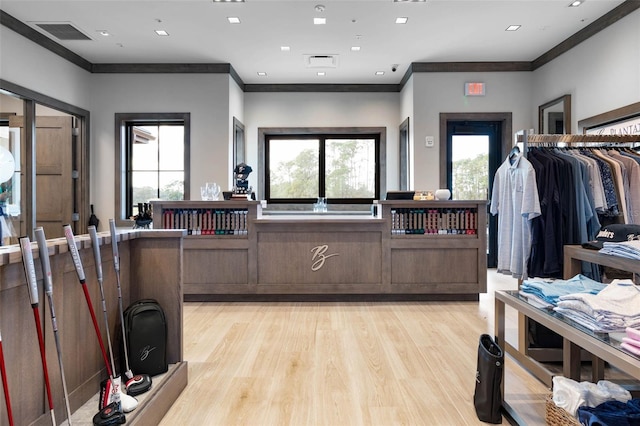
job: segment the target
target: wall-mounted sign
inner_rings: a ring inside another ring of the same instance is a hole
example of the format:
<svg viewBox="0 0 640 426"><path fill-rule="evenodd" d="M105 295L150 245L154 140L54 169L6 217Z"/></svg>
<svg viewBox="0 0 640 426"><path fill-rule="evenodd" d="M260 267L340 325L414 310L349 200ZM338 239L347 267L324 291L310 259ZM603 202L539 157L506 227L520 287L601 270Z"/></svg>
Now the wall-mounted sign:
<svg viewBox="0 0 640 426"><path fill-rule="evenodd" d="M635 117L630 119L613 123L608 124L597 127L586 129L586 134L595 135L640 135L640 117Z"/></svg>
<svg viewBox="0 0 640 426"><path fill-rule="evenodd" d="M464 88L465 97L466 96L484 96L485 94L485 83L483 82L466 82Z"/></svg>

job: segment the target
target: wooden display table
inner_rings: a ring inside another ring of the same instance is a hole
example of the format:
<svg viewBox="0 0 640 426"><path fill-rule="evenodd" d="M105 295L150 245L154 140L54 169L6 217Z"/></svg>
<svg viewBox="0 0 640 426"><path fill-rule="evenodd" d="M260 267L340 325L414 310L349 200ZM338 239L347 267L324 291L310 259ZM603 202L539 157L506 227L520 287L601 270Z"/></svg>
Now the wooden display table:
<svg viewBox="0 0 640 426"><path fill-rule="evenodd" d="M635 379L640 380L640 358L636 357L621 349L620 344L623 333L594 333L553 312L535 307L519 297L517 291L496 291L495 296L495 335L503 350L510 355L521 365L551 389L554 374L542 364L519 351L505 341L505 306L510 306L526 317L534 320L562 336L563 340L563 375L577 381L581 381L580 375L581 367L581 348L593 355L593 364L597 367L592 370L592 380L596 382L604 377L603 361L609 363ZM504 407L507 411L519 424L523 424L517 414L505 400ZM505 396L504 380L503 376L502 385L502 395ZM505 369L508 364L505 356Z"/></svg>
<svg viewBox="0 0 640 426"><path fill-rule="evenodd" d="M560 335L563 339L562 358L563 376L580 381L581 363L584 359L584 351L591 355L592 367L592 381L596 382L604 378L604 367L606 361L640 382L640 359L619 347L624 333L595 333L552 311L537 308L520 298L517 291L496 291L495 296L495 333L499 343L507 353L532 374L551 389L554 374L543 364L535 360L523 345L521 337L518 350L505 340L505 305L514 308L525 321L519 321L520 325L525 324L528 319L534 320ZM579 246L564 246L564 276L568 279L581 272L581 262L586 261L640 274L640 261L602 254L595 250L585 249ZM519 415L505 402L505 408L516 421ZM526 335L520 327L519 331L520 337Z"/></svg>

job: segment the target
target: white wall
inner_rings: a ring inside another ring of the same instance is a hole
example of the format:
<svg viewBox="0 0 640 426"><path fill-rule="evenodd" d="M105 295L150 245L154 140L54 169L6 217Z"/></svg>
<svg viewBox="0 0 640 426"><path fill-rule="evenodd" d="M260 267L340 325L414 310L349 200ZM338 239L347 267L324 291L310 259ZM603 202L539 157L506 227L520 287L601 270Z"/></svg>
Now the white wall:
<svg viewBox="0 0 640 426"><path fill-rule="evenodd" d="M191 113L191 199L200 199L200 186L207 182L215 181L222 185L228 181L228 172L230 140L229 127L229 75L222 74L95 74L92 79L92 96L91 198L96 208L98 217L110 218L115 216L114 158L115 150L115 113L158 112Z"/></svg>
<svg viewBox="0 0 640 426"><path fill-rule="evenodd" d="M494 113L511 112L513 130L526 129L533 127L531 111L531 72L487 72L485 73L414 73L413 78L413 97L414 101L413 110L414 164L415 186L411 189L422 190L433 190L439 188L440 159L440 127L439 123L440 113L469 113L490 112ZM486 82L486 95L481 97L464 97L464 83L469 81ZM435 142L434 147L426 148L425 143L425 136L434 136Z"/></svg>
<svg viewBox="0 0 640 426"><path fill-rule="evenodd" d="M538 106L566 94L572 94L572 133L583 132L577 126L578 121L632 104L640 101L640 9L636 11L535 71L533 75L533 85L535 89L532 93L533 119L537 123Z"/></svg>
<svg viewBox="0 0 640 426"><path fill-rule="evenodd" d="M415 73L400 93L243 93L229 75L221 74L91 74L18 35L4 26L0 26L0 78L91 112L91 200L99 217L108 218L114 216L114 113L119 112L191 112L191 195L196 200L199 196L199 185L208 180L231 186L232 117L236 116L245 126L248 165L257 165L257 128L262 127L387 127L387 189L398 188L398 125L409 116L414 163L412 173L415 190L434 189L439 186L439 113L444 112L513 112L513 130L537 127L537 106L569 92L572 96L574 133L579 120L640 101L640 11L636 11L535 72L473 73ZM465 81L484 81L487 85L486 97L464 98L463 87ZM424 146L425 136L435 136L436 144L432 149ZM256 188L258 171L256 166L249 183Z"/></svg>
<svg viewBox="0 0 640 426"><path fill-rule="evenodd" d="M398 128L401 123L399 97L399 93L257 93L251 92L245 94L245 132L248 146L247 163L255 169L248 181L257 190L257 172L258 156L257 133L259 127L387 127L387 188L398 188Z"/></svg>
<svg viewBox="0 0 640 426"><path fill-rule="evenodd" d="M41 47L0 24L0 78L10 82L75 106L88 110L90 105L91 91L91 74L48 50Z"/></svg>

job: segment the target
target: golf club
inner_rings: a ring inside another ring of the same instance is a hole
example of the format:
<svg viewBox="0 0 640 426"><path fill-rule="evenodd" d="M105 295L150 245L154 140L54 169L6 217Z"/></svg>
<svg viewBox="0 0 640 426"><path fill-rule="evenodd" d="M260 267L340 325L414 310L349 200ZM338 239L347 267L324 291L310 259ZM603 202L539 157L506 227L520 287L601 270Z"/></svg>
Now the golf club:
<svg viewBox="0 0 640 426"><path fill-rule="evenodd" d="M52 423L55 426L56 424L55 415L46 359L45 347L39 312L39 302L36 273L31 246L29 237L20 237L19 241L22 252L23 264L28 287L31 306L33 310L34 318L38 339L43 370L46 390Z"/></svg>
<svg viewBox="0 0 640 426"><path fill-rule="evenodd" d="M150 376L146 374L138 374L134 375L130 368L128 356L127 339L124 321L124 313L122 299L120 272L119 257L118 238L116 232L115 219L110 219L109 221L113 256L113 260L116 276L120 319L122 331L123 346L126 370L125 375L126 379L125 386L128 394L133 396L144 393L150 389L152 384L152 380Z"/></svg>
<svg viewBox="0 0 640 426"><path fill-rule="evenodd" d="M107 382L107 389L100 401L99 407L101 410L108 406L112 402L116 402L117 410L108 410L115 416L119 414L120 404L119 398L120 394L115 387L113 372L109 363L104 345L93 307L91 299L86 283L86 278L79 253L71 227L69 224L64 225L64 232L76 271L80 285L81 284L85 298L90 314L103 359L109 379Z"/></svg>
<svg viewBox="0 0 640 426"><path fill-rule="evenodd" d="M116 375L114 356L110 337L108 316L104 291L102 264L100 246L95 226L91 225L88 228L90 238L92 243L97 279L100 291L107 338L107 342L111 361L112 373L117 384L115 391L121 392L120 385L120 377ZM129 412L136 408L137 404L137 400L131 396L120 394L119 398L122 404L122 408L124 412Z"/></svg>
<svg viewBox="0 0 640 426"><path fill-rule="evenodd" d="M50 264L49 253L47 246L44 230L42 227L38 227L34 230L38 246L40 259L42 268L44 288L45 293L47 296L50 310L51 320L60 371L65 403L68 424L71 425L71 412L69 402L69 397L64 370L62 352L58 329L57 320L55 312L53 297L53 282Z"/></svg>

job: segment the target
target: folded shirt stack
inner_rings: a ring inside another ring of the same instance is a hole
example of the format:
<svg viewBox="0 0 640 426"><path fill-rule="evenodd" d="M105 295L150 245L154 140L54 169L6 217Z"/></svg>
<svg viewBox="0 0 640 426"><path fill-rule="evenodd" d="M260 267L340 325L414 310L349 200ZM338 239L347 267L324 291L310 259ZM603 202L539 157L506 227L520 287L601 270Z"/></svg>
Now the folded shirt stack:
<svg viewBox="0 0 640 426"><path fill-rule="evenodd" d="M635 286L630 280L614 280L597 294L577 293L560 296L555 311L585 327L595 332L621 332L628 328L640 329L640 287Z"/></svg>
<svg viewBox="0 0 640 426"><path fill-rule="evenodd" d="M576 293L583 293L596 294L606 287L606 285L597 281L591 279L581 274L579 274L568 280L552 280L535 278L524 280L521 285L520 290L520 294L528 300L532 304L539 307L547 308L551 308L556 305L560 296Z"/></svg>
<svg viewBox="0 0 640 426"><path fill-rule="evenodd" d="M625 331L626 335L622 340L621 347L631 353L637 356L640 356L640 330L634 328L628 327Z"/></svg>
<svg viewBox="0 0 640 426"><path fill-rule="evenodd" d="M616 242L603 242L603 248L599 250L600 253L633 259L640 260L640 240L630 240L632 241Z"/></svg>
<svg viewBox="0 0 640 426"><path fill-rule="evenodd" d="M556 376L552 378L553 384L553 394L552 398L555 405L563 409L573 416L577 416L577 412L580 407L595 407L607 401L618 401L623 403L631 400L631 394L621 386L606 380L601 380L596 384L589 382L580 382L561 376Z"/></svg>

